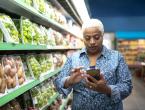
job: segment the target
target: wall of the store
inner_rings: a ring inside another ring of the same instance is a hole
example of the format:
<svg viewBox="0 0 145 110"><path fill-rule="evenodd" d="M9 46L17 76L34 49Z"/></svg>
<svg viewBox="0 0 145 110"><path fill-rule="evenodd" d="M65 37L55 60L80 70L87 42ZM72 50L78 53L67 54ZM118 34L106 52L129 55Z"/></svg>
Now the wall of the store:
<svg viewBox="0 0 145 110"><path fill-rule="evenodd" d="M126 39L130 40L131 38L131 40L136 39L145 39L145 31L143 32L117 32L115 33L115 37L118 39Z"/></svg>
<svg viewBox="0 0 145 110"><path fill-rule="evenodd" d="M103 21L104 27L106 32L110 32L123 31L144 31L145 29L145 16L141 16L143 17L102 17L98 18L101 19L102 23Z"/></svg>

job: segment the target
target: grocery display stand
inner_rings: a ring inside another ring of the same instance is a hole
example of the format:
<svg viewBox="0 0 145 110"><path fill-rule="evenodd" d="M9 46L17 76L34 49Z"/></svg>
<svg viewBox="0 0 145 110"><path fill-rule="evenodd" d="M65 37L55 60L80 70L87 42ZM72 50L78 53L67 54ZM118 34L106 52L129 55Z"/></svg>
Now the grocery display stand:
<svg viewBox="0 0 145 110"><path fill-rule="evenodd" d="M47 79L50 78L55 75L61 70L59 68L58 70L51 72L44 76L42 76L44 77L39 80L32 80L25 84L24 84L20 87L16 89L5 95L1 97L0 98L0 106L4 105L5 104L18 96L22 94L28 90L29 90L37 85L41 83Z"/></svg>
<svg viewBox="0 0 145 110"><path fill-rule="evenodd" d="M10 13L14 13L14 14L28 18L34 22L44 26L48 28L50 27L64 34L69 34L81 40L80 36L78 36L74 33L64 27L55 21L46 17L46 16L40 13L35 9L33 7L29 6L22 1L24 0L1 0L0 7ZM0 53L5 54L10 54L14 53L15 54L24 53L28 53L32 51L37 53L38 50L40 54L42 52L56 51L60 51L75 50L82 49L80 48L72 48L68 47L68 48L61 46L63 47L54 47L43 45L22 44L7 43L0 43ZM32 89L32 88L46 80L57 74L60 70L60 68L56 70L51 72L50 72L39 79L35 79L31 80L26 83L23 84L17 88L16 88L8 93L7 93L2 96L0 96L0 107L7 103L13 99L14 99L25 92ZM59 95L57 92L55 95L51 97L48 101L48 104L41 108L41 110L43 110L53 102ZM67 102L68 99L66 99L65 103L62 105L61 110L62 110Z"/></svg>
<svg viewBox="0 0 145 110"><path fill-rule="evenodd" d="M60 32L64 33L68 33L78 38L80 38L77 35L65 28L58 23L52 20L41 14L36 10L33 7L29 6L20 0L1 0L1 2L0 7L1 7L10 12L17 14L21 16L24 16L37 23L43 25L47 27L50 27Z"/></svg>

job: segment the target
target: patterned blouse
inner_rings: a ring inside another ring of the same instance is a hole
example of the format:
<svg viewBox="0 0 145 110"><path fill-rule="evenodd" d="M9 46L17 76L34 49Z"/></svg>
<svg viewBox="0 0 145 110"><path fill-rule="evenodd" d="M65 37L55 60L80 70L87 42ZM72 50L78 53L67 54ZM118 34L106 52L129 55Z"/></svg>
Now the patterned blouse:
<svg viewBox="0 0 145 110"><path fill-rule="evenodd" d="M83 80L76 84L71 87L70 87L66 89L62 87L64 87L64 83L66 79L70 74L71 69L79 66L83 66L85 70L86 69L89 67L89 60L86 52L86 48L84 48L81 50L73 54L72 56L68 57L68 58L60 73L56 79L55 79L54 83L59 93L63 94L64 97L66 97L71 91L73 88L73 95L72 110L123 110L123 107L122 100L128 96L131 93L132 89L131 74L125 61L122 55L117 51L107 49L104 45L101 54L101 55L96 61L96 67L100 69L102 74L103 74L105 79L106 79L107 83L111 88L111 96L106 96L108 95L98 92L94 91L85 87L84 80Z"/></svg>

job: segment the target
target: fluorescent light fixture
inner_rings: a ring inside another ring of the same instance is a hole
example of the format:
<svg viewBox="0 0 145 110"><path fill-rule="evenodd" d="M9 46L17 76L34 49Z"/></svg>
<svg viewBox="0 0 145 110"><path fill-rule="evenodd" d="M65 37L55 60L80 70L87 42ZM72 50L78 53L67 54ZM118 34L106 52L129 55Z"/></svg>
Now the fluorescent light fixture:
<svg viewBox="0 0 145 110"><path fill-rule="evenodd" d="M74 6L80 17L83 22L84 22L89 19L90 19L90 17L87 10L85 3L85 1L83 0L71 0Z"/></svg>

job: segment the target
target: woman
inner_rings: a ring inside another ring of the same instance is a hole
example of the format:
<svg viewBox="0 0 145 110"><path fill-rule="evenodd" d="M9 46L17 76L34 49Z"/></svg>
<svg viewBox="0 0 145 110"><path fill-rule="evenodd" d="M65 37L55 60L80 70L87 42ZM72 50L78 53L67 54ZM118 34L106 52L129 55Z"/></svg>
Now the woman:
<svg viewBox="0 0 145 110"><path fill-rule="evenodd" d="M107 49L102 43L103 42L104 28L104 27L101 21L97 19L90 19L90 20L84 23L82 27L84 41L85 47L80 51L75 53L71 56L68 58L59 75L56 79L55 82L56 87L59 92L65 96L67 96L73 88L73 95L72 110L123 110L123 107L122 100L126 98L131 92L132 88L131 75L127 65L122 55L117 51ZM91 67L100 69L101 74L100 75L99 80L87 74L85 70L86 70Z"/></svg>

